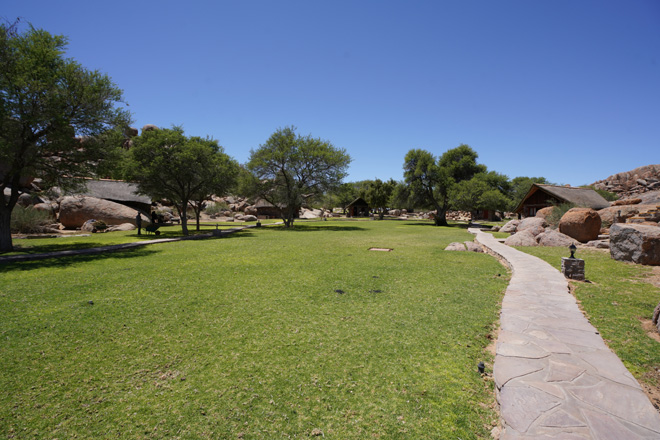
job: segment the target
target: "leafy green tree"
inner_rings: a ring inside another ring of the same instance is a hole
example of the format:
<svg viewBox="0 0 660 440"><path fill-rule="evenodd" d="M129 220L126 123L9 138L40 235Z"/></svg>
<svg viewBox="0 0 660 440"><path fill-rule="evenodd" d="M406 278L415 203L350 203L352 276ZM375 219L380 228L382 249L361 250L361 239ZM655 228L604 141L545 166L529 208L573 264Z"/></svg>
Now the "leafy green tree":
<svg viewBox="0 0 660 440"><path fill-rule="evenodd" d="M551 184L545 177L532 177L520 176L512 179L509 191L510 204L508 208L512 211L521 202L534 183L545 184Z"/></svg>
<svg viewBox="0 0 660 440"><path fill-rule="evenodd" d="M425 150L415 149L409 151L406 155L404 161L404 177L406 182L410 187L412 196L416 203L424 207L428 207L436 210L435 224L441 226L447 226L446 214L451 206L450 196L453 186L462 181L471 179L475 174L486 171L486 167L476 163L477 153L467 145L463 144L455 148L448 150L437 160L433 154Z"/></svg>
<svg viewBox="0 0 660 440"><path fill-rule="evenodd" d="M127 173L129 178L137 183L140 192L155 199L167 199L174 204L180 217L183 235L188 235L187 218L187 208L191 202L203 200L213 193L221 195L234 184L238 170L238 165L226 155L215 140L196 137L188 138L180 127L147 131L134 138L131 150L131 162Z"/></svg>
<svg viewBox="0 0 660 440"><path fill-rule="evenodd" d="M109 141L113 136L109 135L115 128L128 126L131 117L127 111L116 106L122 102L122 92L107 75L86 69L74 60L63 57L67 42L64 36L51 35L47 31L30 27L27 31L19 32L16 25L4 25L0 26L0 194L10 187L9 198L0 197L0 251L4 252L13 250L10 227L11 213L17 203L21 181L34 177L42 178L44 187L56 185L66 189L82 185L78 178L94 176L97 168L114 148Z"/></svg>
<svg viewBox="0 0 660 440"><path fill-rule="evenodd" d="M471 179L458 182L452 189L450 198L453 209L469 211L481 210L502 211L506 210L509 204L509 200L504 192L508 186L508 179L504 176L495 172L490 172L486 173L478 173Z"/></svg>
<svg viewBox="0 0 660 440"><path fill-rule="evenodd" d="M330 209L336 206L340 207L345 215L346 209L348 205L358 197L358 190L354 182L350 182L340 184L335 190L330 192L330 200L327 204Z"/></svg>
<svg viewBox="0 0 660 440"><path fill-rule="evenodd" d="M195 137L191 137L189 142L205 145L216 151L209 166L203 166L198 169L201 183L193 193L189 202L189 206L194 210L196 221L196 230L200 231L200 219L201 213L206 207L205 201L209 199L212 195L221 196L228 195L232 190L236 188L239 170L239 164L224 152L216 140L205 138Z"/></svg>
<svg viewBox="0 0 660 440"><path fill-rule="evenodd" d="M286 227L292 227L295 215L305 201L321 195L337 187L345 176L351 157L342 149L334 147L330 142L309 136L301 136L295 133L295 126L276 130L265 143L251 152L247 167L251 174L248 184L244 186L252 196L257 196L282 209L282 218Z"/></svg>
<svg viewBox="0 0 660 440"><path fill-rule="evenodd" d="M379 179L375 179L367 189L365 196L367 203L373 208L377 209L379 215L379 219L382 220L387 208L390 204L392 194L397 183L391 179L388 181L384 182Z"/></svg>
<svg viewBox="0 0 660 440"><path fill-rule="evenodd" d="M391 198L391 205L396 208L401 208L411 210L414 208L413 200L410 188L405 182L401 181L397 182L393 190Z"/></svg>

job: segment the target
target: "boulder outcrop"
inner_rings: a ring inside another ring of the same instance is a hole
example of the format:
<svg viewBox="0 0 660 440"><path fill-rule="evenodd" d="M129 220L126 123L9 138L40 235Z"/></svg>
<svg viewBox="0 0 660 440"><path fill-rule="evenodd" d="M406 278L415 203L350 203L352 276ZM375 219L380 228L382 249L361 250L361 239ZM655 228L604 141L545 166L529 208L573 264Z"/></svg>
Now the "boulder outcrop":
<svg viewBox="0 0 660 440"><path fill-rule="evenodd" d="M538 244L534 235L529 231L522 231L514 234L507 238L504 243L509 246L537 246Z"/></svg>
<svg viewBox="0 0 660 440"><path fill-rule="evenodd" d="M631 224L614 224L610 229L610 253L613 259L621 261L628 261L645 265L660 265L660 227L654 226Z"/></svg>
<svg viewBox="0 0 660 440"><path fill-rule="evenodd" d="M519 224L521 223L521 220L512 220L508 222L505 225L500 228L499 232L511 233L515 233Z"/></svg>
<svg viewBox="0 0 660 440"><path fill-rule="evenodd" d="M480 253L484 252L482 246L477 243L473 241L466 241L464 243L468 251Z"/></svg>
<svg viewBox="0 0 660 440"><path fill-rule="evenodd" d="M609 207L598 211L602 221L606 225L614 223L619 219L619 222L623 222L627 219L636 216L640 213L647 212L656 208L656 205L638 204L633 205L618 205Z"/></svg>
<svg viewBox="0 0 660 440"><path fill-rule="evenodd" d="M624 198L655 190L660 190L660 164L656 165L651 165L643 166L627 172L617 173L605 179L594 183L591 185L598 189L602 189L619 194L620 197Z"/></svg>
<svg viewBox="0 0 660 440"><path fill-rule="evenodd" d="M597 212L590 208L572 208L563 215L559 224L559 231L564 234L577 240L583 243L597 239L600 232L602 222L601 218Z"/></svg>
<svg viewBox="0 0 660 440"><path fill-rule="evenodd" d="M541 209L537 211L536 216L544 219L548 219L546 218L551 214L554 209L554 206L550 206Z"/></svg>
<svg viewBox="0 0 660 440"><path fill-rule="evenodd" d="M92 219L100 220L104 222L108 225L119 225L125 223L135 223L135 219L137 211L124 205L106 200L90 197L65 196L60 203L59 220L67 229L73 229L81 227L85 221ZM148 224L151 220L142 214L143 225Z"/></svg>
<svg viewBox="0 0 660 440"><path fill-rule="evenodd" d="M466 248L464 244L459 242L452 242L443 250L450 251L466 251Z"/></svg>
<svg viewBox="0 0 660 440"><path fill-rule="evenodd" d="M528 217L521 221L521 222L517 227L516 232L529 231L532 235L537 236L543 232L544 232L547 225L547 223L544 218L538 217Z"/></svg>
<svg viewBox="0 0 660 440"><path fill-rule="evenodd" d="M559 247L567 247L575 243L575 240L567 235L561 233L561 232L551 229L549 229L544 232L540 234L536 237L538 244L542 246Z"/></svg>

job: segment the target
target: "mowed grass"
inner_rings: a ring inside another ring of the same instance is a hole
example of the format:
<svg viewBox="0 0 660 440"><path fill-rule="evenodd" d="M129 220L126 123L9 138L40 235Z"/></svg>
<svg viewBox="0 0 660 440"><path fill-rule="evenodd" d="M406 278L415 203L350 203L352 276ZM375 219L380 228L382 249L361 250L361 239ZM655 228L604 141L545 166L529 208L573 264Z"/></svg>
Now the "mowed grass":
<svg viewBox="0 0 660 440"><path fill-rule="evenodd" d="M575 256L585 260L585 272L588 282L573 282L575 295L590 322L597 328L608 345L621 359L633 375L639 380L657 386L657 371L660 367L660 343L648 336L642 325L642 320L651 320L654 309L660 301L660 289L652 285L645 278L652 272L650 267L613 260L607 252L579 249ZM520 247L518 249L541 258L560 270L561 258L569 256L567 248L531 247Z"/></svg>
<svg viewBox="0 0 660 440"><path fill-rule="evenodd" d="M54 237L49 235L39 236L31 236L27 238L13 238L14 251L2 254L0 256L11 255L31 254L69 250L76 250L142 241L148 241L167 238L176 238L183 237L180 224L172 226L163 226L159 228L159 234L147 233L144 227L138 236L137 230L96 233L92 233L81 231L77 234ZM188 224L189 234L192 236L200 234L208 234L217 228L223 230L255 225L257 222L234 222L200 223L200 231L195 230L197 225L193 222ZM266 225L278 222L278 220L262 220L262 224Z"/></svg>
<svg viewBox="0 0 660 440"><path fill-rule="evenodd" d="M442 251L449 242L473 239L463 228L436 228L429 223L392 221L338 222L299 223L293 231L274 227L242 231L228 238L156 244L143 248L97 256L45 260L0 266L0 436L7 438L124 438L239 439L304 438L364 439L369 438L421 438L464 439L489 438L489 431L497 419L491 382L477 374L477 362L493 360L485 353L508 278L500 263L485 254ZM393 248L391 252L368 251L370 247Z"/></svg>

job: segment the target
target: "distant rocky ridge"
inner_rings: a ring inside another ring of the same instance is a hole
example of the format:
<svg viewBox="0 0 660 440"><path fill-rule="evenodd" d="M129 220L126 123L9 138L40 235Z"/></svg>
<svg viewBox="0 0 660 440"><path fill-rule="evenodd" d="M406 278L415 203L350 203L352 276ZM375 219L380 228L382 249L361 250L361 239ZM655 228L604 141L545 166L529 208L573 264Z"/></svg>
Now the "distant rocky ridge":
<svg viewBox="0 0 660 440"><path fill-rule="evenodd" d="M592 184L595 188L604 190L615 193L621 198L628 198L652 191L660 191L660 164L643 166L635 169L631 171L618 173L611 176L603 180L598 181Z"/></svg>

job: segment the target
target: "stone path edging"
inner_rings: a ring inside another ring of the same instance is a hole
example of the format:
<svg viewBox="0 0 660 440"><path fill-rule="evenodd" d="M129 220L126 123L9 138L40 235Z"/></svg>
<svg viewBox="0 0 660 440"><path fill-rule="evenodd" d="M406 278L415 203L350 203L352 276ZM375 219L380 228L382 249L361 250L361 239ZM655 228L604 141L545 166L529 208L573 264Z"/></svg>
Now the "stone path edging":
<svg viewBox="0 0 660 440"><path fill-rule="evenodd" d="M509 265L514 274L503 298L493 375L495 381L503 428L500 440L545 439L588 439L607 440L660 439L660 416L639 385L620 360L605 344L598 332L588 321L579 309L576 300L569 292L568 283L560 272L542 260L509 247L497 241L493 236L478 229L469 229L478 242Z"/></svg>

